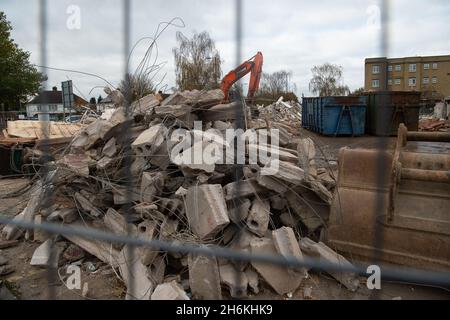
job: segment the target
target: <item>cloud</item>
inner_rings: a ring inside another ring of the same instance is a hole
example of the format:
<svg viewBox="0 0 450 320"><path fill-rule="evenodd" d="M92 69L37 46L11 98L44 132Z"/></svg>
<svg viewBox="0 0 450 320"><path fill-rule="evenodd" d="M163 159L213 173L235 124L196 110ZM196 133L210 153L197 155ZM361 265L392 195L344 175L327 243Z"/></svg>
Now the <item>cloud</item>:
<svg viewBox="0 0 450 320"><path fill-rule="evenodd" d="M243 33L241 53L242 59L252 57L258 50L264 53L264 71L272 72L283 69L292 71L299 94L309 95L308 85L312 66L326 62L340 64L344 69L344 82L354 89L364 85L364 58L380 55L379 1L306 1L288 0L282 1L248 0L243 2ZM78 70L100 75L116 85L122 77L124 68L123 45L123 23L122 0L48 0L48 64L53 67ZM175 80L172 49L176 44L175 33L180 30L189 37L194 32L208 31L215 41L223 60L223 72L227 72L236 65L235 26L235 12L234 1L171 0L157 0L153 1L133 0L132 5L132 17L131 30L133 43L144 37L153 36L160 22L168 21L175 17L183 18L185 28L168 27L158 42L158 52L154 51L152 57L165 64L158 77L171 89ZM448 19L450 12L450 3L446 1L395 0L390 3L389 56L399 56L449 54L450 42ZM40 58L39 54L40 42L38 30L38 2L31 0L16 1L12 0L2 0L2 7L14 28L12 35L19 46L31 52L32 63L39 64ZM79 91L86 97L104 95L98 87L106 84L98 78L67 72L49 71L48 86L58 85L69 77L73 80ZM67 21L70 17L66 9L72 5L79 6L81 22L79 31L67 29ZM148 42L143 41L136 47L131 60L131 69L135 69L147 50Z"/></svg>

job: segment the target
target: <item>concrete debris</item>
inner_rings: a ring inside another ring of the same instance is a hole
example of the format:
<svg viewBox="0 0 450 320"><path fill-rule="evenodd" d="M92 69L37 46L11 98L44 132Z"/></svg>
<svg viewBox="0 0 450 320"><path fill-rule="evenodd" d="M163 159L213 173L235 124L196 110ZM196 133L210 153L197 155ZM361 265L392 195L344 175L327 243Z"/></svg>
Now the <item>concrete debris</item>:
<svg viewBox="0 0 450 320"><path fill-rule="evenodd" d="M248 281L248 285L250 289L251 289L253 293L258 294L259 292L259 276L257 272L251 268L250 267L245 270L245 273Z"/></svg>
<svg viewBox="0 0 450 320"><path fill-rule="evenodd" d="M61 251L59 247L54 244L52 239L48 239L43 243L35 250L31 259L30 264L34 266L49 267L57 268L58 264L59 256Z"/></svg>
<svg viewBox="0 0 450 320"><path fill-rule="evenodd" d="M303 259L303 255L301 251L297 240L294 233L293 229L289 227L283 227L276 230L272 231L273 242L278 253L287 258L294 258L300 261L304 260ZM297 275L300 277L307 278L307 270L304 268L293 268L289 270L294 276Z"/></svg>
<svg viewBox="0 0 450 320"><path fill-rule="evenodd" d="M337 253L323 243L321 242L316 243L312 240L308 238L302 238L299 243L301 249L304 254L309 256L312 258L318 258L322 261L329 263L333 263L340 266L348 268L349 267L353 267L351 263L341 255ZM348 289L352 291L356 291L359 285L359 280L357 274L353 273L336 271L334 272L327 272L331 275Z"/></svg>
<svg viewBox="0 0 450 320"><path fill-rule="evenodd" d="M125 300L149 300L156 285L150 280L149 270L141 261L139 254L139 248L135 247L132 247L125 245L119 255L119 267L120 273L127 287Z"/></svg>
<svg viewBox="0 0 450 320"><path fill-rule="evenodd" d="M189 282L192 293L195 299L214 300L218 300L222 298L220 283L220 275L217 261L214 257L196 256L189 255L188 259L189 271Z"/></svg>
<svg viewBox="0 0 450 320"><path fill-rule="evenodd" d="M167 128L162 124L158 124L153 126L141 133L138 137L132 144L132 148L137 155L142 156L150 156L160 148L163 144L165 140L167 133Z"/></svg>
<svg viewBox="0 0 450 320"><path fill-rule="evenodd" d="M250 231L259 236L263 237L268 229L269 222L270 218L270 203L266 200L262 201L262 200L257 199L253 201L252 206L248 214L246 221L247 226Z"/></svg>
<svg viewBox="0 0 450 320"><path fill-rule="evenodd" d="M6 265L8 263L8 259L1 254L1 250L0 253L0 266Z"/></svg>
<svg viewBox="0 0 450 320"><path fill-rule="evenodd" d="M229 209L228 214L230 219L233 223L238 224L242 221L247 219L249 212L250 207L252 202L248 199L244 198L245 199L240 199L236 200L237 204L231 208Z"/></svg>
<svg viewBox="0 0 450 320"><path fill-rule="evenodd" d="M136 234L136 228L137 227L132 224L128 224L125 217L117 212L116 210L112 208L108 208L108 209L103 219L105 226L114 233L120 235L124 235L129 234L133 235Z"/></svg>
<svg viewBox="0 0 450 320"><path fill-rule="evenodd" d="M151 296L151 300L190 300L183 288L174 280L173 281L161 284L156 287L152 295Z"/></svg>
<svg viewBox="0 0 450 320"><path fill-rule="evenodd" d="M138 237L147 240L153 240L157 238L157 226L155 222L151 221L144 221L139 224L137 228L138 232ZM158 254L157 250L147 247L140 247L140 254L141 260L144 265L148 265L152 264Z"/></svg>
<svg viewBox="0 0 450 320"><path fill-rule="evenodd" d="M48 233L43 230L39 229L34 229L33 232L33 237L34 241L41 242L41 243L46 241L50 236ZM34 217L34 222L37 226L38 225L42 224L43 220L43 218L41 214L39 214Z"/></svg>
<svg viewBox="0 0 450 320"><path fill-rule="evenodd" d="M130 109L132 110L133 115L142 114L151 114L155 108L156 107L160 104L161 97L158 95L150 94L134 102L130 105Z"/></svg>
<svg viewBox="0 0 450 320"><path fill-rule="evenodd" d="M199 186L193 186L189 188L186 198L186 213L191 230L202 239L212 238L230 222L227 211L227 207L225 202L221 185L201 185Z"/></svg>
<svg viewBox="0 0 450 320"><path fill-rule="evenodd" d="M102 216L102 212L92 205L92 203L80 193L76 192L74 196L76 200L82 209L87 213L94 217L98 217Z"/></svg>
<svg viewBox="0 0 450 320"><path fill-rule="evenodd" d="M303 297L305 300L309 300L313 299L312 292L312 287L308 286L309 287L305 287L303 291Z"/></svg>
<svg viewBox="0 0 450 320"><path fill-rule="evenodd" d="M155 196L161 195L164 182L164 173L160 172L143 172L142 176L140 193L142 202L152 203Z"/></svg>
<svg viewBox="0 0 450 320"><path fill-rule="evenodd" d="M117 151L116 140L113 136L104 146L102 150L102 155L106 156L104 157L112 158L116 155Z"/></svg>
<svg viewBox="0 0 450 320"><path fill-rule="evenodd" d="M328 208L335 186L335 174L327 168L318 167L319 162L312 139L298 139L299 104L280 100L268 106L258 108L261 115L252 120L255 107L235 102L226 103L221 89L174 92L170 95L150 94L130 103L129 117L125 111L125 98L120 91L108 89L114 107L110 107L98 118L91 117L75 135L67 148L50 159L50 171L31 186L27 206L15 217L14 221L63 224L70 228L89 228L122 236L127 235L149 241L162 241L177 245L223 245L242 254L271 254L301 258L309 253L299 246L295 234L303 234L318 240L328 217ZM166 252L158 247L124 245L62 233L57 242L65 245L59 260L52 261L48 249L53 240L47 234L36 230L33 239L42 243L33 256L32 263L39 266L75 263L90 263L93 275L105 264L119 272L127 288L126 299L170 299L179 300L196 299L222 299L221 284L228 289L232 298L245 298L249 290L255 294L259 292L259 281L264 280L279 294L293 293L305 277L304 270L255 262L197 256L183 252ZM234 165L234 146L225 139L226 130L235 128L236 109L239 105L244 108L244 126L259 133L259 141L244 140L242 164ZM1 247L24 236L26 240L33 234L14 225L5 225L2 230ZM36 163L42 162L46 155L38 148L30 149L29 156ZM276 137L271 129L278 129L279 146L274 143ZM52 202L50 207L45 201L50 193ZM259 157L253 159L255 151Z"/></svg>
<svg viewBox="0 0 450 320"><path fill-rule="evenodd" d="M303 278L288 271L288 268L278 265L270 264L256 261L252 261L252 265L264 279L278 294L282 295L291 292L295 292L301 283ZM261 255L277 255L278 253L272 239L268 238L258 238L251 241L251 253Z"/></svg>
<svg viewBox="0 0 450 320"><path fill-rule="evenodd" d="M231 297L236 298L243 298L247 296L248 279L246 273L238 271L232 264L224 264L219 266L220 276L221 282L229 288L230 293Z"/></svg>

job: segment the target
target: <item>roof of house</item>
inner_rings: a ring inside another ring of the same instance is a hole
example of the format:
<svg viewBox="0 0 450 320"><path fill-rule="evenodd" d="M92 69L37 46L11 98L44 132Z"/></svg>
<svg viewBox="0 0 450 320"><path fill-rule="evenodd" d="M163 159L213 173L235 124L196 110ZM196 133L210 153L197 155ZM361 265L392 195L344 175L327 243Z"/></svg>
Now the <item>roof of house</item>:
<svg viewBox="0 0 450 320"><path fill-rule="evenodd" d="M47 90L39 93L39 95L33 98L28 104L61 104L63 103L62 98L62 91L54 90ZM86 105L90 104L87 101L80 97L75 94L74 93L74 97L75 105Z"/></svg>

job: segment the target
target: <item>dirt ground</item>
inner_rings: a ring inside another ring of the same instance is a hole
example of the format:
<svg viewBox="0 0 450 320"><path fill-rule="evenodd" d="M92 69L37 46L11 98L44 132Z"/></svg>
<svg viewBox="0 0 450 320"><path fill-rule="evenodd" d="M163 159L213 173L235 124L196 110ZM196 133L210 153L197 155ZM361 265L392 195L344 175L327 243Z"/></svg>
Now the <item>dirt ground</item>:
<svg viewBox="0 0 450 320"><path fill-rule="evenodd" d="M95 257L87 256L82 260L81 269L82 284L88 283L88 297L82 297L82 290L75 289L69 290L65 284L65 270L63 265L53 272L29 265L32 255L39 243L22 240L18 245L0 251L9 260L9 264L15 268L14 272L0 279L18 299L116 299L123 299L125 292L125 288L122 282L110 267L98 261ZM363 277L359 289L355 292L351 292L341 285L329 275L310 272L310 278L304 281L298 290L290 297L279 296L272 291L267 284L260 283L261 290L258 295L250 294L249 299L304 299L303 293L305 288L312 287L311 299L369 299L373 298L382 299L450 299L450 292L443 289L390 282L382 282L382 289L375 292L366 288ZM352 148L361 147L371 148L377 146L380 142L379 138L370 136L356 137L323 137L302 129L301 135L305 137L310 136L319 147L317 160L336 167L337 153L340 147L347 146ZM7 198L3 198L7 194L26 187L29 180L25 178L1 178L0 183L0 214L12 216L18 213L25 207L27 200L27 194ZM395 144L395 138L385 138L384 144L391 147Z"/></svg>

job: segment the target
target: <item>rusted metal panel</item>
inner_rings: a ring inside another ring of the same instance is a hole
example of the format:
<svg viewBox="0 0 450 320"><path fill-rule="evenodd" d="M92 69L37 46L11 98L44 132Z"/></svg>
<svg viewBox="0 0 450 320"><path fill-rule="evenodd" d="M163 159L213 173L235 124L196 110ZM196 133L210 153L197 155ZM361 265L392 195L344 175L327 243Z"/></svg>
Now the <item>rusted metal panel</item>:
<svg viewBox="0 0 450 320"><path fill-rule="evenodd" d="M334 247L351 255L370 260L377 252L383 261L431 270L450 271L450 216L447 211L450 206L450 153L446 152L429 153L420 148L410 148L408 139L409 133L401 126L395 152L360 149L342 149L339 154L339 173L337 186L331 209L330 222L327 234L327 241ZM376 228L381 228L383 239L381 248L375 245ZM385 168L383 177L378 175L380 167ZM375 213L375 207L380 210Z"/></svg>

